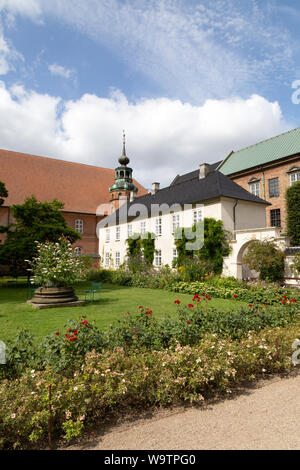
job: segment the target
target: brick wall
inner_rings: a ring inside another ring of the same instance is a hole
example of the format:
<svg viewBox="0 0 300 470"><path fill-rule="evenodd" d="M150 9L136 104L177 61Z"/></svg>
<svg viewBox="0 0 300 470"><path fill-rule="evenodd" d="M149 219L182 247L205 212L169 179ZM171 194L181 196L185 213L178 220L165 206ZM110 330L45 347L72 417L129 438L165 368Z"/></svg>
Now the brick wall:
<svg viewBox="0 0 300 470"><path fill-rule="evenodd" d="M68 226L75 230L75 223L77 219L83 220L83 230L82 239L78 240L74 245L76 247L80 247L82 250L82 254L98 254L98 239L96 235L96 228L99 218L94 215L71 213L64 212L63 214ZM0 225L6 226L8 223L12 223L14 222L8 207L0 207ZM3 242L7 236L4 234L0 234L0 240Z"/></svg>
<svg viewBox="0 0 300 470"><path fill-rule="evenodd" d="M269 166L265 165L263 168L249 171L242 174L229 176L234 181L245 189L249 191L249 181L253 178L259 179L260 193L260 197L266 200L273 205L266 207L266 213L267 227L271 227L271 210L280 209L282 231L285 231L286 227L286 211L285 194L287 189L290 185L290 176L287 172L294 166L300 166L300 155L296 158ZM278 178L279 182L279 197L270 197L269 190L269 179Z"/></svg>

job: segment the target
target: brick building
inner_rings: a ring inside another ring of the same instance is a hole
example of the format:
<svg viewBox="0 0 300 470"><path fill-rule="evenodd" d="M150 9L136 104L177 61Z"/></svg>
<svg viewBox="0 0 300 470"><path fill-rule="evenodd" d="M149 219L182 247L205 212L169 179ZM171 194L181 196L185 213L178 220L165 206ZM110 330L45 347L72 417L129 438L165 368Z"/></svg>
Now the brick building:
<svg viewBox="0 0 300 470"><path fill-rule="evenodd" d="M64 203L63 213L68 225L78 231L82 237L75 245L78 253L94 255L98 255L98 240L96 234L96 226L101 217L96 216L97 206L111 202L111 195L109 189L115 181L115 170L38 156L36 156L4 150L0 150L0 180L4 182L8 191L9 195L0 209L0 225L7 225L13 222L10 207L15 204L21 204L29 197L33 195L41 202L50 201L55 198ZM140 196L147 192L141 185L134 181L135 186Z"/></svg>
<svg viewBox="0 0 300 470"><path fill-rule="evenodd" d="M286 227L286 208L285 195L287 188L295 182L300 180L300 127L275 137L256 144L236 152L233 152L219 165L218 170L248 191L272 204L266 207L266 213L267 227L281 227L283 233Z"/></svg>

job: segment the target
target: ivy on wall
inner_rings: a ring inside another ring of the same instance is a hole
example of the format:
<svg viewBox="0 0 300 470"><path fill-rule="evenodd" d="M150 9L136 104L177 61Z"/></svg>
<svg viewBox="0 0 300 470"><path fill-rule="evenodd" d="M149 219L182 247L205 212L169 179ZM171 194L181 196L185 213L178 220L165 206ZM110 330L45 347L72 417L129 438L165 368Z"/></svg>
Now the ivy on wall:
<svg viewBox="0 0 300 470"><path fill-rule="evenodd" d="M220 274L223 268L223 258L229 255L231 250L229 242L229 233L224 229L222 221L211 218L204 218L204 238L202 247L199 249L189 250L189 243L191 243L191 236L193 232L196 234L197 229L202 222L194 224L192 228L180 228L175 231L175 244L178 253L177 266L183 265L187 258L191 259L196 257L200 260L208 262L212 265L213 273Z"/></svg>
<svg viewBox="0 0 300 470"><path fill-rule="evenodd" d="M287 234L290 238L290 242L291 246L300 246L300 181L295 183L287 189L286 194L287 221Z"/></svg>

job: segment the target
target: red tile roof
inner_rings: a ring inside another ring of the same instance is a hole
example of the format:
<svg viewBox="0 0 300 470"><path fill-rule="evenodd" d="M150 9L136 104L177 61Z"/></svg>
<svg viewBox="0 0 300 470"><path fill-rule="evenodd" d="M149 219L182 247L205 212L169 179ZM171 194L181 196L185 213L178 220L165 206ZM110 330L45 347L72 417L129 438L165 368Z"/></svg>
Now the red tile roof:
<svg viewBox="0 0 300 470"><path fill-rule="evenodd" d="M56 198L60 201L65 203L64 211L95 214L97 208L100 204L109 202L110 197L109 188L113 183L115 175L114 170L110 169L49 158L14 152L0 149L0 181L4 182L9 193L8 199L5 199L4 206L9 206L23 203L26 198L34 194L39 201L49 201ZM138 195L142 195L148 192L141 185L134 181L139 190Z"/></svg>

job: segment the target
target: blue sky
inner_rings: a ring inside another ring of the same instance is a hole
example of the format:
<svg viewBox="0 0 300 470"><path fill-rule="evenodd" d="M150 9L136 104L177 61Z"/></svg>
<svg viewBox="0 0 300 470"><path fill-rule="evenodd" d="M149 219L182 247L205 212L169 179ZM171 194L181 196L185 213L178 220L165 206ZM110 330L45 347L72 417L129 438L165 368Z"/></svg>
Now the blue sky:
<svg viewBox="0 0 300 470"><path fill-rule="evenodd" d="M292 102L292 83L300 79L300 6L297 0L147 0L0 0L0 148L32 153L113 168L121 151L122 129L126 130L128 152L136 177L148 188L153 179L167 185L177 173L194 170L202 161L213 162L225 158L228 153L299 126L299 105Z"/></svg>

